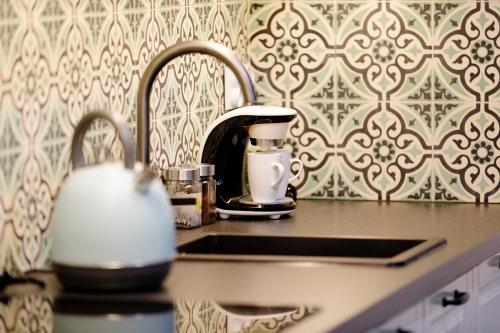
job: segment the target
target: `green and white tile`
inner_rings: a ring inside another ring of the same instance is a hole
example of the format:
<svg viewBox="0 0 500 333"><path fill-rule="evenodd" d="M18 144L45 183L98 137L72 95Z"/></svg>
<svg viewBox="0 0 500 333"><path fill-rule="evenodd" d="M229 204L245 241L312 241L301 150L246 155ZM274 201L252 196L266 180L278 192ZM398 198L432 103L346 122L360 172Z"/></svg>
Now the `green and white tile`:
<svg viewBox="0 0 500 333"><path fill-rule="evenodd" d="M157 24L160 30L159 39L157 39L155 34L153 35L154 39L146 40L150 46L147 50L149 52L143 52L144 62L144 67L149 61L147 57L153 57L156 53L151 53L156 50L152 46L163 43L166 45L158 48L162 49L175 44L179 40L181 35L182 19L185 14L186 16L186 9L182 7L174 7L176 6L159 9L155 11L155 17L157 20L156 24Z"/></svg>
<svg viewBox="0 0 500 333"><path fill-rule="evenodd" d="M440 202L459 202L463 201L468 202L472 202L476 201L475 196L467 191L462 185L460 176L455 173L449 171L444 167L442 162L438 156L433 161L433 173L434 177L433 192L433 201Z"/></svg>
<svg viewBox="0 0 500 333"><path fill-rule="evenodd" d="M469 194L469 199L478 203L489 202L491 196L495 196L498 191L500 180L500 134L500 129L498 123L498 111L487 104L482 103L476 104L472 103L465 105L458 111L443 119L442 126L437 129L435 136L435 144L436 174L445 176L453 173L454 177L449 176L441 182L445 184L458 184L454 186L456 191L455 197L459 197L462 191L455 188L459 186Z"/></svg>
<svg viewBox="0 0 500 333"><path fill-rule="evenodd" d="M336 182L335 191L335 198L339 200L380 200L379 195L375 189L371 187L364 173L353 168L348 162L348 161L341 156L336 156L333 160L335 167Z"/></svg>
<svg viewBox="0 0 500 333"><path fill-rule="evenodd" d="M298 116L290 125L285 147L289 149L295 158L300 158L304 165L304 171L294 185L300 187L299 196L303 197L311 195L332 197L333 187L330 190L329 179L333 174L333 169L331 165L331 159L334 153L333 132L333 128L330 124L333 120L333 104L330 109L325 109L325 104L317 101L292 101L290 106L298 111ZM309 184L309 179L314 179L314 182Z"/></svg>
<svg viewBox="0 0 500 333"><path fill-rule="evenodd" d="M336 10L336 18L335 22L336 26L336 44L345 49L346 44L345 43L353 32L363 29L363 25L365 20L375 13L380 5L377 1L337 1Z"/></svg>
<svg viewBox="0 0 500 333"><path fill-rule="evenodd" d="M386 104L390 109L400 117L400 121L404 128L404 132L407 133L411 131L416 138L421 142L425 150L431 150L433 134L432 120L434 112L432 104L423 102L412 101L410 102L393 102Z"/></svg>
<svg viewBox="0 0 500 333"><path fill-rule="evenodd" d="M200 123L201 129L200 143L206 132L209 126L218 118L228 111L225 110L223 105L213 107L195 112L193 116L197 115L196 116L197 118Z"/></svg>
<svg viewBox="0 0 500 333"><path fill-rule="evenodd" d="M198 39L203 40L208 40L213 41L220 42L220 36L214 33L215 31L215 19L217 15L220 11L217 6L206 4L203 5L189 6L189 16L195 31L194 34Z"/></svg>
<svg viewBox="0 0 500 333"><path fill-rule="evenodd" d="M213 5L221 1L215 0L184 0L186 1L186 5L191 6L200 6Z"/></svg>
<svg viewBox="0 0 500 333"><path fill-rule="evenodd" d="M193 75L194 92L190 109L193 110L202 110L208 108L214 108L224 103L224 86L223 82L224 68L223 64L213 57L204 55L199 55L199 57L195 58L190 70Z"/></svg>
<svg viewBox="0 0 500 333"><path fill-rule="evenodd" d="M350 13L344 15L346 19L338 19L342 22L339 28L337 44L337 55L350 70L362 76L362 82L382 100L389 99L404 86L409 75L422 69L423 65L432 55L432 48L421 35L430 35L428 27L422 23L418 12L410 10L409 3L389 2L371 2L354 5ZM421 26L415 25L418 19ZM419 28L424 31L415 31Z"/></svg>
<svg viewBox="0 0 500 333"><path fill-rule="evenodd" d="M469 12L475 8L478 2L472 1L436 1L433 6L434 13L432 23L434 27L434 35L433 39L434 45L438 46L443 45L443 41L453 32L459 30Z"/></svg>
<svg viewBox="0 0 500 333"><path fill-rule="evenodd" d="M22 185L22 181L23 167L28 157L29 149L29 138L23 130L22 118L20 113L16 111L14 106L5 98L0 106L2 111L0 114L0 131L2 135L0 138L0 202L6 212L12 210L15 194Z"/></svg>
<svg viewBox="0 0 500 333"><path fill-rule="evenodd" d="M338 154L343 160L343 166L340 167L339 172L359 182L364 183L362 191L354 191L363 193L363 198L369 199L376 195L376 200L401 200L406 199L420 182L422 177L428 177L430 167L422 167L428 164L432 156L432 148L431 144L432 132L429 115L421 115L412 109L413 104L371 102L339 107L350 110L339 123L338 132ZM344 170L347 166L358 172L353 176ZM422 168L427 169L421 172L417 170ZM368 192L365 187L371 188Z"/></svg>
<svg viewBox="0 0 500 333"><path fill-rule="evenodd" d="M16 266L22 271L43 266L47 261L50 248L50 237L49 233L51 212L53 204L53 199L50 195L50 190L45 182L42 181L41 169L38 162L35 157L30 155L23 167L22 186L15 194L12 212L12 224L13 230L12 248L15 252L13 260Z"/></svg>
<svg viewBox="0 0 500 333"><path fill-rule="evenodd" d="M363 74L351 68L342 57L338 57L336 63L336 70L335 99L347 103L351 102L368 101L376 101L380 99L379 94L368 85L366 79Z"/></svg>
<svg viewBox="0 0 500 333"><path fill-rule="evenodd" d="M491 95L489 97L489 101L495 105L500 105L500 89L497 88L495 92L494 90ZM498 56L500 52L498 45L498 43L495 43L493 51L496 53L495 60L497 77L500 76L498 73L500 70L500 56ZM500 13L500 1L489 1L488 6L489 10L496 13ZM494 22L490 17L489 22ZM492 69L495 69L495 67L492 67ZM497 41L498 39L498 34L497 36Z"/></svg>
<svg viewBox="0 0 500 333"><path fill-rule="evenodd" d="M453 73L446 68L446 64L439 57L435 57L432 64L434 77L433 84L433 100L437 103L460 103L474 101L476 100L473 93L467 89L466 85L463 84L464 77L459 73Z"/></svg>
<svg viewBox="0 0 500 333"><path fill-rule="evenodd" d="M393 201L432 201L433 199L434 180L432 174L433 161L431 156L430 156L422 162L418 167L406 172L401 186L390 195L390 199Z"/></svg>
<svg viewBox="0 0 500 333"><path fill-rule="evenodd" d="M404 23L406 33L415 35L422 39L422 40L430 42L432 40L433 30L433 16L435 12L432 2L435 0L414 1L410 0L390 0L390 8L399 15Z"/></svg>
<svg viewBox="0 0 500 333"><path fill-rule="evenodd" d="M500 83L500 70L498 64L500 52L497 46L498 42L498 32L499 27L498 12L490 6L490 2L466 2L462 3L450 3L448 7L449 11L443 14L443 20L436 30L435 39L435 48L436 56L448 71L460 76L462 85L473 95L476 102L491 100L493 96L498 96L498 87Z"/></svg>
<svg viewBox="0 0 500 333"><path fill-rule="evenodd" d="M438 145L449 132L459 130L463 119L465 118L467 114L476 109L476 106L474 102L462 103L464 102L455 102L451 101L446 103L434 103L434 117L433 122L434 134L433 144Z"/></svg>
<svg viewBox="0 0 500 333"><path fill-rule="evenodd" d="M250 62L248 55L247 44L248 46L248 28L247 24L249 15L249 8L248 4L240 1L221 1L220 10L214 24L214 34L217 36L216 41L233 50L236 54L238 58L242 63L247 64Z"/></svg>
<svg viewBox="0 0 500 333"><path fill-rule="evenodd" d="M336 196L336 187L338 186L335 182L335 163L334 156L330 155L318 169L308 169L307 176L307 181L303 180L305 176L302 175L295 181L291 184L299 187L298 196L300 198L325 199L334 199Z"/></svg>
<svg viewBox="0 0 500 333"><path fill-rule="evenodd" d="M42 181L49 186L51 198L57 195L60 186L70 167L71 138L73 134L73 128L65 114L65 109L57 95L53 94L49 100L47 106L47 112L42 113L39 130L35 136L32 151L34 155L40 164Z"/></svg>
<svg viewBox="0 0 500 333"><path fill-rule="evenodd" d="M154 5L155 9L172 8L180 7L185 6L188 0L154 0Z"/></svg>
<svg viewBox="0 0 500 333"><path fill-rule="evenodd" d="M349 139L348 138L354 130L360 130L362 127L364 122L370 115L379 111L380 109L380 104L376 101L361 101L363 102L354 101L350 103L346 102L339 102L336 106L336 122L337 126L334 132L334 143L339 144Z"/></svg>
<svg viewBox="0 0 500 333"><path fill-rule="evenodd" d="M151 10L151 3L154 1L148 0L122 0L120 1L116 1L115 7L117 12L118 11L126 11L135 12Z"/></svg>
<svg viewBox="0 0 500 333"><path fill-rule="evenodd" d="M400 84L396 91L391 94L390 101L404 101L409 103L413 101L418 102L424 101L431 102L433 97L433 81L432 58L425 58L420 65L411 72L404 75Z"/></svg>
<svg viewBox="0 0 500 333"><path fill-rule="evenodd" d="M82 15L104 14L108 15L112 13L114 8L113 5L113 1L111 0L98 1L92 0L83 0L78 3L77 8L79 14Z"/></svg>
<svg viewBox="0 0 500 333"><path fill-rule="evenodd" d="M293 2L286 1L284 2L255 2L250 5L249 43L248 48L249 54L255 74L257 93L265 98L290 99L311 99L316 93L316 86L320 84L319 91L325 90L332 92L330 80L334 66L328 60L334 56L333 3ZM330 73L322 73L326 69ZM263 80L270 84L262 84Z"/></svg>
<svg viewBox="0 0 500 333"><path fill-rule="evenodd" d="M337 60L333 57L325 60L323 66L307 73L302 85L298 90L292 92L293 96L293 100L312 100L317 99L318 101L327 100L331 101L334 97L337 89L336 84L336 76Z"/></svg>
<svg viewBox="0 0 500 333"><path fill-rule="evenodd" d="M187 114L184 113L179 115L162 119L154 122L151 132L150 148L151 150L151 164L154 169L158 167L162 169L171 166L178 165L185 161L181 161L178 156L183 142L183 138L181 130L187 124Z"/></svg>

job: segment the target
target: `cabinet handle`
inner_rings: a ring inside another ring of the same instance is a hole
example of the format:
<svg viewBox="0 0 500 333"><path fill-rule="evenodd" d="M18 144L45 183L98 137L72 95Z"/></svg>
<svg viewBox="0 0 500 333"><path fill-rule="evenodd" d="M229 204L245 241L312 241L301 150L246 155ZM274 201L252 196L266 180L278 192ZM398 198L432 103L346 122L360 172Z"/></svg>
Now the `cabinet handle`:
<svg viewBox="0 0 500 333"><path fill-rule="evenodd" d="M412 331L400 328L399 327L396 331L396 333L412 333Z"/></svg>
<svg viewBox="0 0 500 333"><path fill-rule="evenodd" d="M500 269L500 256L496 256L491 258L488 261L488 266L491 267L495 267Z"/></svg>
<svg viewBox="0 0 500 333"><path fill-rule="evenodd" d="M442 306L445 307L449 305L457 306L465 304L469 299L470 297L469 293L465 292L459 292L458 290L454 290L452 299L445 297L442 300Z"/></svg>

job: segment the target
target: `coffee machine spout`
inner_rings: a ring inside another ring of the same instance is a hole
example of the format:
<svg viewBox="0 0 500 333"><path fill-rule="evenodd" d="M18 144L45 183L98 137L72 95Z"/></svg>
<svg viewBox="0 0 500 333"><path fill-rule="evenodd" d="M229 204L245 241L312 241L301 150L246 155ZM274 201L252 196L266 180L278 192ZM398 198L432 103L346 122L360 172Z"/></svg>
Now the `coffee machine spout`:
<svg viewBox="0 0 500 333"><path fill-rule="evenodd" d="M148 166L150 157L149 152L150 139L149 122L150 118L149 114L151 90L155 79L163 67L172 60L182 55L190 53L200 53L210 55L220 60L233 71L242 89L244 100L246 105L252 105L255 101L255 94L253 85L247 71L237 58L232 51L221 45L213 42L196 40L192 40L173 45L155 56L146 68L142 76L140 81L137 99L138 114L137 115L137 154L136 159Z"/></svg>

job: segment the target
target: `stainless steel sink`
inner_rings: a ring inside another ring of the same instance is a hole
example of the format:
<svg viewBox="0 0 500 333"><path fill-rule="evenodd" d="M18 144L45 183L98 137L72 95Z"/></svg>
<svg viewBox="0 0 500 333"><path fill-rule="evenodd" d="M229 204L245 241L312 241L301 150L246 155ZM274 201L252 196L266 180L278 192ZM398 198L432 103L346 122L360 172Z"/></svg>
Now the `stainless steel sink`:
<svg viewBox="0 0 500 333"><path fill-rule="evenodd" d="M210 234L181 245L177 247L178 255L177 259L182 260L256 261L303 261L382 265L389 266L400 266L408 263L436 248L446 243L445 238L413 239L373 238L327 237L303 237L239 235L229 234Z"/></svg>

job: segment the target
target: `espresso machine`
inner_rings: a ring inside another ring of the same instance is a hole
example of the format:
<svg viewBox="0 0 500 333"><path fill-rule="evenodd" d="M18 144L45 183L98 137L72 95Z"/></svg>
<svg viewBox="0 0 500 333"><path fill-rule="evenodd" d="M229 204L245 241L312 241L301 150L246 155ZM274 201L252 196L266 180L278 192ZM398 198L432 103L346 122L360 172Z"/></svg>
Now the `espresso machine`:
<svg viewBox="0 0 500 333"><path fill-rule="evenodd" d="M207 130L200 147L200 162L215 165L216 195L216 209L220 218L226 219L232 216L259 216L274 219L295 212L296 204L292 197L287 197L274 203L256 203L252 201L248 188L246 178L246 154L249 149L267 149L281 146L286 135L289 123L297 116L296 110L290 108L258 105L252 105L235 109L226 113L214 121Z"/></svg>

